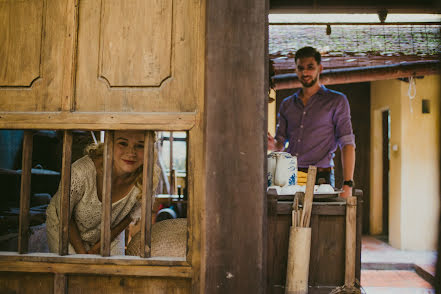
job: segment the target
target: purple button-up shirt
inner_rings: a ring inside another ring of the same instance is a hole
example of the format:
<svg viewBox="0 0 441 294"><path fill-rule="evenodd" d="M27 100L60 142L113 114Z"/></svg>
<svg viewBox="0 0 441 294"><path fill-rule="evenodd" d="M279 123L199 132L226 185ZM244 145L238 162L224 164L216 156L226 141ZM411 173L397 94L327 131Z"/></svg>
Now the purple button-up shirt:
<svg viewBox="0 0 441 294"><path fill-rule="evenodd" d="M352 130L350 111L349 103L345 95L339 92L331 90L322 85L318 92L310 97L305 107L299 97L300 90L282 101L279 111L278 118L278 123L275 137L278 142L286 143L288 141L289 145L285 151L297 157L298 167L306 168L310 165L314 165L318 167L328 167L333 166L332 160L334 153L338 146L342 147L349 144L355 146L355 137Z"/></svg>

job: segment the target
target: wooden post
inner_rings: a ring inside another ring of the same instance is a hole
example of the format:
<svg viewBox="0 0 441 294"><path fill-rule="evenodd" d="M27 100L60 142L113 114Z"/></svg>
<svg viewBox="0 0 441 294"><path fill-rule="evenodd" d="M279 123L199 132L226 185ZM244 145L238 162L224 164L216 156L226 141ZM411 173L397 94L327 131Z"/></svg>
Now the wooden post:
<svg viewBox="0 0 441 294"><path fill-rule="evenodd" d="M62 167L61 190L60 208L59 209L60 213L59 234L59 255L67 255L68 253L69 236L68 233L69 229L70 211L69 204L70 206L70 193L71 171L72 142L72 132L66 129L63 136L63 148Z"/></svg>
<svg viewBox="0 0 441 294"><path fill-rule="evenodd" d="M101 245L101 256L110 256L111 234L110 226L111 222L111 207L112 203L111 198L112 171L113 167L114 134L114 131L107 131L105 135L105 141L103 159L103 178L102 201L102 209L101 232L101 239L100 237Z"/></svg>
<svg viewBox="0 0 441 294"><path fill-rule="evenodd" d="M151 253L151 237L152 215L153 182L154 162L154 133L151 131L146 131L145 134L144 152L143 173L142 201L141 235L141 257L150 257Z"/></svg>
<svg viewBox="0 0 441 294"><path fill-rule="evenodd" d="M29 216L30 202L31 178L32 161L33 139L33 132L29 130L24 131L23 145L22 166L20 198L19 230L18 239L18 252L21 254L27 253L28 249Z"/></svg>
<svg viewBox="0 0 441 294"><path fill-rule="evenodd" d="M309 259L310 261L311 233L311 227L291 227L290 232L288 252L287 277L286 278L285 294L304 294L308 293Z"/></svg>
<svg viewBox="0 0 441 294"><path fill-rule="evenodd" d="M220 294L250 293L257 294L266 293L266 208L266 180L267 123L266 119L268 94L267 19L268 1L232 0L206 1L205 35L204 93L205 97L204 112L204 139L203 143L204 173L202 178L205 189L200 220L202 226L201 267L203 276L201 282L202 288L201 293Z"/></svg>
<svg viewBox="0 0 441 294"><path fill-rule="evenodd" d="M346 244L345 267L345 287L353 287L355 283L355 274L356 240L356 217L357 201L357 197L351 196L347 198L346 215Z"/></svg>
<svg viewBox="0 0 441 294"><path fill-rule="evenodd" d="M55 273L54 278L54 289L53 293L56 294L65 294L67 289L67 279L65 274Z"/></svg>

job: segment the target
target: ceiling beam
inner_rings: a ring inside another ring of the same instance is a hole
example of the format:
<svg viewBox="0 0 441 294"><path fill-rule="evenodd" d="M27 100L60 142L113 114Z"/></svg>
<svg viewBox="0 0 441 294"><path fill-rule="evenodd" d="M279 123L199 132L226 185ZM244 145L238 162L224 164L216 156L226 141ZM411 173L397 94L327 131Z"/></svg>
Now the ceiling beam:
<svg viewBox="0 0 441 294"><path fill-rule="evenodd" d="M435 0L402 0L398 1L394 0L376 0L364 1L342 0L337 1L325 0L316 0L312 1L308 0L270 0L270 13L376 13L383 9L387 9L389 13L441 13L441 1Z"/></svg>
<svg viewBox="0 0 441 294"><path fill-rule="evenodd" d="M385 80L415 76L421 76L439 74L441 73L440 62L438 61L425 61L423 62L409 62L393 65L387 65L336 69L324 70L320 75L320 82L325 85L342 84L374 81L379 80ZM293 74L284 74L276 75L272 77L274 88L276 90L299 88L302 86L296 74L292 73Z"/></svg>

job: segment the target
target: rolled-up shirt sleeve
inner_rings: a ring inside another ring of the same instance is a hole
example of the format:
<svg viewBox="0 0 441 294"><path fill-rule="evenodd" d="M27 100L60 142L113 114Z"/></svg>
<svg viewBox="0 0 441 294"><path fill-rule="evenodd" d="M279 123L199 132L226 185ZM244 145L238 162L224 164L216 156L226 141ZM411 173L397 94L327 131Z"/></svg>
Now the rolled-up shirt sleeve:
<svg viewBox="0 0 441 294"><path fill-rule="evenodd" d="M353 133L350 111L350 107L346 96L344 96L340 99L333 117L335 129L335 134L337 143L341 149L346 145L352 145L356 147L355 141L355 137Z"/></svg>
<svg viewBox="0 0 441 294"><path fill-rule="evenodd" d="M282 103L280 107L279 112L277 116L277 124L275 138L278 142L283 144L284 146L287 139L287 120L284 114L285 105L282 101Z"/></svg>

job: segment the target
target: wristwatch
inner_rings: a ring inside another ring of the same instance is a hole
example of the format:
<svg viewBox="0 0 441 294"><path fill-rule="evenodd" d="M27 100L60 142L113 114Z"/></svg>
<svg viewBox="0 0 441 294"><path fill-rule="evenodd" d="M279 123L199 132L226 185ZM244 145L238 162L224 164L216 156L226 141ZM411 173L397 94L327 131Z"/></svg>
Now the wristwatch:
<svg viewBox="0 0 441 294"><path fill-rule="evenodd" d="M346 180L348 181L344 181L343 184L344 185L351 187L355 186L354 185L354 181L352 180Z"/></svg>

